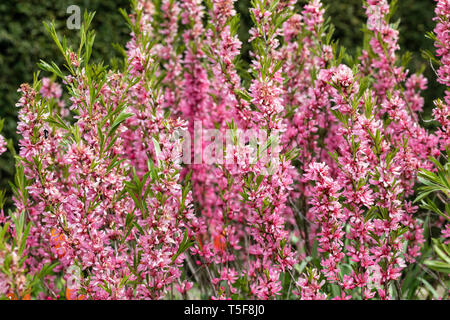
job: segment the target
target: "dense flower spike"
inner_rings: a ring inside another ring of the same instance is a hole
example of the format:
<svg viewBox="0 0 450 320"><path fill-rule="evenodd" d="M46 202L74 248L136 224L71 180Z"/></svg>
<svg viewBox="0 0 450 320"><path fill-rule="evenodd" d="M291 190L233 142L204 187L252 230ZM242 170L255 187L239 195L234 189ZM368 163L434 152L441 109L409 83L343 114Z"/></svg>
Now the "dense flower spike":
<svg viewBox="0 0 450 320"><path fill-rule="evenodd" d="M436 107L433 111L435 119L442 125L438 130L438 134L441 140L442 149L450 145L450 23L449 19L450 11L450 1L446 0L442 0L437 2L437 5L435 11L437 24L435 30L434 30L436 38L435 45L437 49L436 55L441 59L442 64L437 71L437 81L445 86L446 86L444 101L440 100L435 100Z"/></svg>
<svg viewBox="0 0 450 320"><path fill-rule="evenodd" d="M86 15L77 51L60 41L53 25L46 26L64 57L66 70L42 61L39 67L53 75L21 86L17 132L20 136L13 200L15 209L5 216L5 193L0 191L0 266L0 296L12 299L133 299L196 298L219 299L401 299L426 294L431 282L444 288L449 279L433 273L448 270L443 261L422 261L430 256L429 243L433 242L437 255L446 261L450 236L447 180L444 151L449 146L450 94L449 0L437 0L435 42L440 63L436 80L447 88L444 99L435 101L434 118L441 125L434 134L419 124L425 101L422 94L430 81L420 74L410 74L398 57L400 33L390 20L393 10L388 0L367 0L364 5L367 20L365 44L360 57L351 57L333 40L333 31L321 1L253 0L249 12L253 24L249 32L251 49L248 62L240 58L244 45L237 35L239 23L236 0L135 1L132 14L123 13L131 29L131 38L126 47L123 65L115 70L90 62L93 34L87 31L94 15ZM6 152L6 140L0 134L0 154ZM436 233L431 227L440 228L439 239L424 239ZM422 185L415 200L417 176ZM429 212L436 212L442 219L430 217ZM435 192L438 201L427 199Z"/></svg>

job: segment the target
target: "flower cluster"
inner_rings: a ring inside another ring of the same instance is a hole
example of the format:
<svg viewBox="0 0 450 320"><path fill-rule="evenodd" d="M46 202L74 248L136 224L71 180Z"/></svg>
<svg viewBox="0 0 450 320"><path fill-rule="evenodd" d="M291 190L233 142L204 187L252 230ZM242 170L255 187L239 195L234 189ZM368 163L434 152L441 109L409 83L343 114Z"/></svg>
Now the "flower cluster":
<svg viewBox="0 0 450 320"><path fill-rule="evenodd" d="M17 298L116 299L156 299L194 296L211 299L378 299L403 298L399 281L408 278L426 243L423 211L412 202L419 169L431 176L441 166L436 159L449 144L449 17L450 1L439 0L436 9L436 48L442 63L437 72L439 82L448 87L444 101L436 100L433 114L440 127L434 133L424 128L419 121L425 102L422 94L429 82L420 74L411 74L397 57L399 32L390 21L392 10L388 0L369 0L365 2L367 40L360 57L344 60L344 52L332 39L332 30L320 0L310 0L303 6L297 1L254 0L249 11L253 26L249 31L251 48L248 61L241 60L242 41L236 36L239 23L234 0L209 0L161 1L137 0L131 14L122 11L131 29L131 38L124 51L126 58L118 70L89 62L94 36L87 30L94 16L86 15L77 51L60 41L53 25L46 26L64 57L67 68L63 71L54 63L41 62L40 67L53 75L20 87L18 134L20 138L13 200L16 211L3 218L3 193L0 193L1 217L5 232L25 243L18 248L0 239L0 263L14 256L9 274L0 269L0 295ZM443 245L448 245L449 226L442 221L432 222L442 229ZM6 151L4 138L0 135L0 154ZM428 203L423 208L447 215ZM41 280L38 291L29 278Z"/></svg>
<svg viewBox="0 0 450 320"><path fill-rule="evenodd" d="M4 151L5 153L7 149L6 148L6 143L5 139L1 134L0 136L0 155L4 153Z"/></svg>
<svg viewBox="0 0 450 320"><path fill-rule="evenodd" d="M450 11L450 2L445 0L442 1L437 1L437 5L435 11L437 24L435 30L434 30L436 38L435 45L437 49L436 55L441 59L441 65L437 71L437 81L446 87L444 101L440 100L435 101L436 108L433 111L434 116L436 121L440 123L441 127L439 128L437 133L441 140L442 149L450 145L450 63L450 23L449 19Z"/></svg>

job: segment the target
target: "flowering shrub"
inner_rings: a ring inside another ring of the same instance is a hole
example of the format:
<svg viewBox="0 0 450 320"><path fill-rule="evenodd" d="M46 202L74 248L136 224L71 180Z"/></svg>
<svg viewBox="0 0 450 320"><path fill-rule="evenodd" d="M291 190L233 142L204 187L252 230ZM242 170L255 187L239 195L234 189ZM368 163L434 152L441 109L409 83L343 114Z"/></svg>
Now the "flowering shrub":
<svg viewBox="0 0 450 320"><path fill-rule="evenodd" d="M435 133L425 130L419 121L428 80L419 74L410 75L397 54L399 33L391 20L392 9L387 0L368 0L364 6L367 17L365 45L359 57L351 57L331 39L333 29L319 0L312 0L302 7L296 0L282 1L253 0L250 14L254 25L249 32L252 47L250 65L239 59L241 43L236 34L239 22L232 0L138 1L130 14L122 12L132 31L120 70L89 62L95 34L88 28L94 16L86 13L79 47L75 49L59 38L52 23L46 26L66 62L64 71L54 63L41 62L40 67L54 76L20 86L18 133L21 137L13 199L15 210L2 217L3 228L0 234L0 294L11 299L150 299L198 297L208 299L359 299L428 298L448 298L449 287L448 209L449 185L448 168L440 165L449 142L450 91L435 103L434 119L441 124ZM440 63L437 73L438 81L449 88L449 0L439 0L436 10L435 42ZM434 240L435 253L444 261L433 260L429 247L430 226L441 229L445 240ZM423 185L416 195L420 208L414 201L418 174ZM435 272L443 273L444 280L434 280ZM0 135L0 153L6 149ZM428 197L435 193L442 203Z"/></svg>

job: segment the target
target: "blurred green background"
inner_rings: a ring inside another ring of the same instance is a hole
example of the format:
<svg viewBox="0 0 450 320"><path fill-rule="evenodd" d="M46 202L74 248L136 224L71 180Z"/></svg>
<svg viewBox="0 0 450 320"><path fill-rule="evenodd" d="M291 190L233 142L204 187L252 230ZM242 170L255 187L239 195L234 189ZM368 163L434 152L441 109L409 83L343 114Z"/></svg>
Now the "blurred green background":
<svg viewBox="0 0 450 320"><path fill-rule="evenodd" d="M94 60L104 60L108 62L120 54L112 48L114 43L124 46L129 37L129 32L118 10L123 7L129 11L129 0L1 0L0 5L0 118L5 118L4 137L12 138L17 146L16 125L16 117L17 113L15 105L18 99L17 89L21 83L32 81L33 75L38 69L36 64L39 60L54 61L62 65L61 56L45 31L42 21L55 21L58 33L65 35L72 43L76 43L79 32L66 28L66 21L69 15L66 11L69 6L74 4L80 6L81 10L97 11L93 26L97 33L93 56ZM426 111L424 117L428 118L433 98L442 95L443 89L436 85L434 74L428 63L421 56L421 49L433 50L433 43L423 35L428 31L433 30L434 0L400 0L395 18L401 18L400 31L401 38L400 43L403 52L408 51L414 54L409 66L412 73L425 66L425 74L429 80L429 89L426 93ZM361 28L365 19L361 0L322 0L328 8L327 14L336 28L335 38L353 54L362 45L363 35ZM5 188L8 180L12 180L14 172L14 162L9 153L0 156L0 189ZM248 14L249 0L238 0L236 6L242 17L241 22L240 37L243 42L247 40L250 23ZM243 48L248 51L248 45Z"/></svg>

